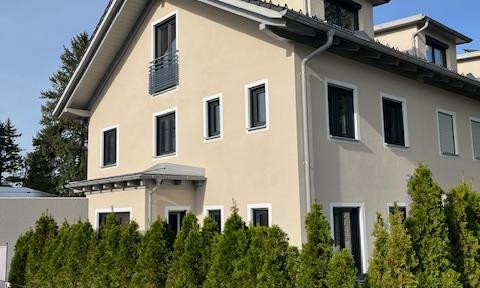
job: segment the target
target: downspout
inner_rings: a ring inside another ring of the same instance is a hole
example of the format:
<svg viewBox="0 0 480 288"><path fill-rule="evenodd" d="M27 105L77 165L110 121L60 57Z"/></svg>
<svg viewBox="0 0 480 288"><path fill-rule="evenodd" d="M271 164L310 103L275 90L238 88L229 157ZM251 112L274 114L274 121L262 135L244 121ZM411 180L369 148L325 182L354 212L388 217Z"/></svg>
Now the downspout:
<svg viewBox="0 0 480 288"><path fill-rule="evenodd" d="M158 191L163 182L163 179L157 179L156 182L157 183L155 188L148 192L147 202L148 212L148 228L150 228L153 221L152 220L152 195L153 193Z"/></svg>
<svg viewBox="0 0 480 288"><path fill-rule="evenodd" d="M307 15L311 15L310 10L310 0L304 0L304 6L305 12Z"/></svg>
<svg viewBox="0 0 480 288"><path fill-rule="evenodd" d="M428 28L429 24L429 19L427 19L425 25L423 27L413 34L412 38L413 48L413 56L418 57L418 50L416 40L417 36L422 32Z"/></svg>
<svg viewBox="0 0 480 288"><path fill-rule="evenodd" d="M310 212L311 206L311 175L310 158L309 135L310 130L309 127L308 103L307 86L307 81L308 81L306 73L307 66L310 60L311 60L316 56L330 48L333 43L333 38L335 34L335 29L330 29L327 33L328 38L325 44L318 48L310 54L305 57L302 61L301 65L302 89L302 107L303 129L304 170L305 176L305 191L306 195L307 212Z"/></svg>

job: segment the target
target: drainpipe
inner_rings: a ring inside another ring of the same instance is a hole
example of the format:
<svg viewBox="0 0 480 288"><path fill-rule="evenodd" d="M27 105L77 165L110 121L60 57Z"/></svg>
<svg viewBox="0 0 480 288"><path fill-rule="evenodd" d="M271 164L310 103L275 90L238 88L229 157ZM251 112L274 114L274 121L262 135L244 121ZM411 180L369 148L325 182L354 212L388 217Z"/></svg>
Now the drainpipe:
<svg viewBox="0 0 480 288"><path fill-rule="evenodd" d="M327 33L328 38L326 43L308 55L303 59L301 64L302 88L302 106L303 128L304 162L305 184L306 201L307 207L307 212L310 212L311 206L311 175L310 158L309 135L310 135L308 111L307 79L306 70L308 62L316 56L330 48L333 43L333 38L336 30L330 29Z"/></svg>
<svg viewBox="0 0 480 288"><path fill-rule="evenodd" d="M157 179L156 182L157 184L155 188L148 192L147 202L148 212L148 228L150 228L153 221L152 220L152 194L155 192L157 192L162 184L163 180L161 179Z"/></svg>
<svg viewBox="0 0 480 288"><path fill-rule="evenodd" d="M310 0L304 0L304 4L305 12L306 14L311 15L310 10Z"/></svg>
<svg viewBox="0 0 480 288"><path fill-rule="evenodd" d="M427 19L425 25L423 27L413 34L412 38L413 48L413 56L418 57L418 50L416 42L416 39L419 34L428 28L429 24L429 19Z"/></svg>

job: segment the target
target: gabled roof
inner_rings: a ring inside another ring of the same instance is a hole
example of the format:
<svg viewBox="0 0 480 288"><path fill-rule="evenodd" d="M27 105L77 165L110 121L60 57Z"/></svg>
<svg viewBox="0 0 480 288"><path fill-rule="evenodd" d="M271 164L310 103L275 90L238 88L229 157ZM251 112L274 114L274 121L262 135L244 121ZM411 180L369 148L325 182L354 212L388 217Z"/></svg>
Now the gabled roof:
<svg viewBox="0 0 480 288"><path fill-rule="evenodd" d="M454 37L457 45L460 44L464 44L472 42L472 39L465 35L439 22L432 18L422 14L418 14L413 16L412 16L395 20L388 22L380 24L374 26L374 30L376 34L382 33L401 28L415 25L419 26L423 26L428 20L429 26L434 27Z"/></svg>
<svg viewBox="0 0 480 288"><path fill-rule="evenodd" d="M258 22L265 30L274 34L278 37L313 47L318 47L325 43L327 31L331 30L335 31L334 43L329 52L391 72L415 80L422 78L425 83L465 96L480 100L480 81L474 80L442 67L362 37L355 33L324 21L315 17L311 17L300 12L292 10L287 7L260 0L194 0L217 8ZM155 1L145 0L113 0L94 37L85 55L55 109L54 116L89 117L89 112L106 82L137 32L147 13ZM459 37L466 41L471 39L457 32Z"/></svg>

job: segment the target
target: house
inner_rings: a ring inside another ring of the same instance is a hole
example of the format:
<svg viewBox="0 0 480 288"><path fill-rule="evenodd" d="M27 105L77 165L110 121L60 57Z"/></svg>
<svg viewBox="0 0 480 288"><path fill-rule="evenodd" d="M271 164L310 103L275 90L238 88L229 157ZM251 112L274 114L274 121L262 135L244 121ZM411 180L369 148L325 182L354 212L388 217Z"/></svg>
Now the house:
<svg viewBox="0 0 480 288"><path fill-rule="evenodd" d="M479 51L475 50L466 50L465 53L459 54L458 57L458 71L472 78L480 79L480 49Z"/></svg>
<svg viewBox="0 0 480 288"><path fill-rule="evenodd" d="M87 200L83 197L72 198L62 197L25 187L0 186L0 286L4 282L10 268L10 263L14 255L14 250L16 242L19 237L30 229L34 229L36 221L46 212L60 225L65 221L69 223L74 223L79 220L87 220L87 215L88 205Z"/></svg>
<svg viewBox="0 0 480 288"><path fill-rule="evenodd" d="M373 27L373 6L388 4L388 0L320 0L316 1L284 0L277 4L252 0L113 0L108 7L85 55L55 110L54 116L89 121L88 180L68 184L75 192L87 194L89 206L88 217L98 227L112 207L120 221L136 220L143 231L158 217L164 217L177 232L186 212L191 211L200 218L209 215L218 221L220 231L234 201L247 222L256 225L279 225L289 236L292 244L299 245L307 239L302 221L314 200L323 204L337 248L348 248L354 256L358 270L365 273L372 248L372 233L376 212L387 214L396 200L407 210L408 201L406 184L410 174L421 161L430 166L439 182L445 189L458 183L461 176L472 177L478 187L480 171L480 82L457 72L456 45L472 41L467 37L430 18L422 16Z"/></svg>

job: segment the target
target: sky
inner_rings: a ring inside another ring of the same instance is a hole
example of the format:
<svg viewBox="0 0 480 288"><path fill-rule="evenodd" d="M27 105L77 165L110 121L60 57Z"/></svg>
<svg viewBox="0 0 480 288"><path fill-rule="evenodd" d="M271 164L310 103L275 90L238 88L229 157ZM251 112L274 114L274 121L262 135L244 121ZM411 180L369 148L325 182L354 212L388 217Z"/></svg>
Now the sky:
<svg viewBox="0 0 480 288"><path fill-rule="evenodd" d="M20 145L25 153L32 150L32 139L40 128L39 122L41 118L41 107L40 91L50 89L49 77L59 68L59 57L62 53L64 44L68 46L72 37L81 32L85 31L90 34L94 29L107 4L108 0L28 0L14 1L0 0L0 120L11 119L22 134ZM375 24L421 13L425 14L478 41L459 47L463 48L480 49L480 25L477 18L480 10L480 1L476 0L393 0L388 4L375 8Z"/></svg>

